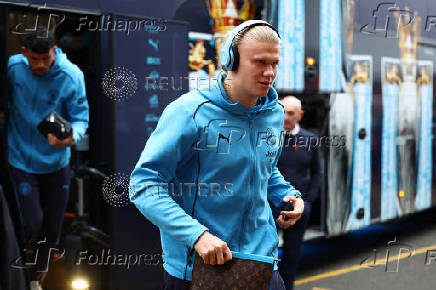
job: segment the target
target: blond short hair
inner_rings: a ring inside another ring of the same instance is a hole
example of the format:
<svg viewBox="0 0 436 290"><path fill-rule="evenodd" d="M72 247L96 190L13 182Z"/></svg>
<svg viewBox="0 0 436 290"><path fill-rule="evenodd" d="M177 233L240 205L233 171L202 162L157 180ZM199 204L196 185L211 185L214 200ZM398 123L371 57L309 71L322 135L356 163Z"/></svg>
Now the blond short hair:
<svg viewBox="0 0 436 290"><path fill-rule="evenodd" d="M276 43L280 44L281 41L279 37L277 32L270 27L265 25L255 25L257 26L248 27L239 32L234 38L232 42L232 44L236 46L240 45L243 41L249 39L253 39L257 41L272 43Z"/></svg>

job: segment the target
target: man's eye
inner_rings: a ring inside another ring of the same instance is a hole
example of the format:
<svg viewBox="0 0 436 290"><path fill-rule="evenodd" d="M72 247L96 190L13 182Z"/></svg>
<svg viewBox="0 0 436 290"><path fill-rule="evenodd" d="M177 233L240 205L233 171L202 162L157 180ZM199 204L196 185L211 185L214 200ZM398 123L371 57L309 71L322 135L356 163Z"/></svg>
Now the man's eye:
<svg viewBox="0 0 436 290"><path fill-rule="evenodd" d="M257 60L256 63L259 64L263 64L266 63L262 60Z"/></svg>

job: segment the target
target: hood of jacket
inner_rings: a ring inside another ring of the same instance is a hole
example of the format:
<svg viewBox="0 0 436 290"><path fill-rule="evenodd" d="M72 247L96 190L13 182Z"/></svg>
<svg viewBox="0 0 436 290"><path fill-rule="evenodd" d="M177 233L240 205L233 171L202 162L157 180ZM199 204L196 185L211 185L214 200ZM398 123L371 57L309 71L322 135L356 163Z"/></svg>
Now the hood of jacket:
<svg viewBox="0 0 436 290"><path fill-rule="evenodd" d="M67 58L65 53L60 49L62 48L56 48L55 51L55 60L51 67L49 69L41 78L47 77L51 77L64 70L65 66L69 65L69 62ZM31 69L27 58L24 54L20 54L13 56L15 57L14 61L17 62L21 62L25 63L29 70Z"/></svg>

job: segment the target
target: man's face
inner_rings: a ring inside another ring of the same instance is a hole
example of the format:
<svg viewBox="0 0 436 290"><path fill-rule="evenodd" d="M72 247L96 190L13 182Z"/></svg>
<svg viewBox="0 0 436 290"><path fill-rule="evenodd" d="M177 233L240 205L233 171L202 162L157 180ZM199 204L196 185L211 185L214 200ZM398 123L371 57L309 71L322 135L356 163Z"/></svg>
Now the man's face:
<svg viewBox="0 0 436 290"><path fill-rule="evenodd" d="M285 110L285 115L284 128L287 130L292 130L294 129L296 124L300 121L303 115L303 111L302 111L300 106L297 102L287 101L286 102L286 98L282 103L283 103Z"/></svg>
<svg viewBox="0 0 436 290"><path fill-rule="evenodd" d="M48 71L55 60L55 46L45 53L37 53L27 48L23 47L22 46L22 51L23 53L27 58L31 69L34 74L38 76L43 76Z"/></svg>
<svg viewBox="0 0 436 290"><path fill-rule="evenodd" d="M266 96L268 91L272 85L276 76L278 68L278 64L280 57L280 44L274 43L263 42L252 39L244 39L238 47L240 58L238 70L232 74L232 80L233 84L238 86L238 90L241 93L254 99L259 97Z"/></svg>

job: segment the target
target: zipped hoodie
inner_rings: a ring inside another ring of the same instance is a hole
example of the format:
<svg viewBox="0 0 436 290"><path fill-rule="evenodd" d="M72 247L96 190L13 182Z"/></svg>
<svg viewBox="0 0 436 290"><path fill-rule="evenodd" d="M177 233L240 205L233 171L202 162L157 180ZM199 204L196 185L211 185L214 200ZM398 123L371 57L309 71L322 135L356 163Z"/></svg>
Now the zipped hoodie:
<svg viewBox="0 0 436 290"><path fill-rule="evenodd" d="M42 174L56 171L68 165L70 160L70 146L59 148L50 145L47 138L38 131L37 126L50 112L55 111L72 124L73 138L76 143L80 140L88 127L89 111L85 88L84 76L82 72L77 66L70 62L59 47L55 51L55 62L44 76L37 76L32 72L26 56L19 54L11 56L8 63L8 77L10 93L9 104L8 143L8 160L10 165L29 173Z"/></svg>
<svg viewBox="0 0 436 290"><path fill-rule="evenodd" d="M286 195L297 196L302 194L285 181L276 166L281 149L281 135L284 119L284 108L279 102L276 91L271 87L266 97L261 98L263 104L250 108L245 108L239 103L230 103L222 84L225 73L221 71L214 85L206 91L195 90L181 96L166 107L154 131L148 140L137 164L131 175L130 186L130 199L147 219L160 228L165 271L177 278L191 280L193 259L193 247L198 238L206 230L226 242L231 251L277 257L278 238L275 224L268 199L277 207Z"/></svg>

